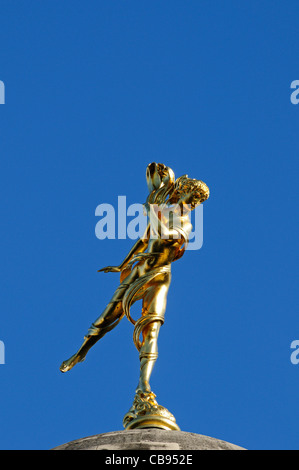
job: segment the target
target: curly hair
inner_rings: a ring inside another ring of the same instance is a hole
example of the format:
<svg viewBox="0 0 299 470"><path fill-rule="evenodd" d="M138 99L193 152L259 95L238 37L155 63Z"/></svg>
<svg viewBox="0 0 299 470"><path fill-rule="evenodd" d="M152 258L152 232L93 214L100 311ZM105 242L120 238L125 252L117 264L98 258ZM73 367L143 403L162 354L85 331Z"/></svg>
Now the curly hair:
<svg viewBox="0 0 299 470"><path fill-rule="evenodd" d="M183 175L176 180L173 189L172 193L169 197L169 202L174 203L179 201L181 197L185 195L190 206L192 210L197 206L205 201L209 198L210 192L208 187L203 181L189 178L187 175Z"/></svg>

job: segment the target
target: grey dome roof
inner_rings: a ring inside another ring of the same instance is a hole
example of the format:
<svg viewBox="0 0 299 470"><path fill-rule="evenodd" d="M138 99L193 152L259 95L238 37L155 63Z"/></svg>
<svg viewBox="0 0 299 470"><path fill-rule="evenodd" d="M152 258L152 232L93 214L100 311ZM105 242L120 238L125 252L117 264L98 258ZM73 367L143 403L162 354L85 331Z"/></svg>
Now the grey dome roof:
<svg viewBox="0 0 299 470"><path fill-rule="evenodd" d="M117 431L87 437L72 441L54 448L53 450L245 450L245 449L225 441L198 434L180 431L170 431L152 428L140 429Z"/></svg>

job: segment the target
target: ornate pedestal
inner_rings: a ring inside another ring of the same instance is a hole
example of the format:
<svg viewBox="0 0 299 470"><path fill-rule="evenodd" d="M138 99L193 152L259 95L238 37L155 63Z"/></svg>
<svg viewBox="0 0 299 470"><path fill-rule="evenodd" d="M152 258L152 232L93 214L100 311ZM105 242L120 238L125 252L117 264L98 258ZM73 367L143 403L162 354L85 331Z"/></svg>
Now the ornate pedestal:
<svg viewBox="0 0 299 470"><path fill-rule="evenodd" d="M166 430L174 430L179 431L180 429L176 423L175 417L165 408L157 403L156 396L153 392L144 393L140 391L137 391L135 397L132 407L130 409L123 419L123 424L126 429L147 428L158 428Z"/></svg>

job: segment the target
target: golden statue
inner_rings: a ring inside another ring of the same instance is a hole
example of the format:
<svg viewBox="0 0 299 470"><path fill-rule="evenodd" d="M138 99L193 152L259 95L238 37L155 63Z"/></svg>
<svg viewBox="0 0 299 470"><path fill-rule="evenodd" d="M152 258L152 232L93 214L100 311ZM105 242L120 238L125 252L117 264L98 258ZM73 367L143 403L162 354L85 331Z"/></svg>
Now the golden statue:
<svg viewBox="0 0 299 470"><path fill-rule="evenodd" d="M139 352L140 362L140 376L133 405L124 418L124 425L128 430L137 427L160 427L166 429L179 429L172 414L156 402L155 396L150 387L150 379L153 368L158 356L158 349L157 344L160 327L164 323L167 295L171 279L171 263L181 257L184 253L192 227L189 216L190 211L209 197L209 188L201 181L189 178L185 175L175 180L175 175L171 168L159 163L151 163L146 169L146 176L149 193L144 207L149 218L149 222L144 236L137 241L122 263L118 266L109 266L98 271L120 272L120 284L104 311L90 327L79 350L69 359L63 362L60 368L62 372L68 371L79 362L83 361L90 348L108 332L115 328L120 321L125 315L134 325L133 341ZM131 318L130 311L130 306L138 300L142 300L142 308L141 317L136 321Z"/></svg>

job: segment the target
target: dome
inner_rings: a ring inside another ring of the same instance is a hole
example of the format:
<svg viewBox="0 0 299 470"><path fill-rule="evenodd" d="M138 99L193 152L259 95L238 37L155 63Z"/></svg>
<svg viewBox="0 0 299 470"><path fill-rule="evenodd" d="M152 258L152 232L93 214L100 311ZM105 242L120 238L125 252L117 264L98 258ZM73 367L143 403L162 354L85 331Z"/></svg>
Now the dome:
<svg viewBox="0 0 299 470"><path fill-rule="evenodd" d="M117 431L87 437L72 441L54 448L53 450L117 450L121 451L128 450L168 450L172 451L181 450L246 450L238 446L215 438L193 433L180 431L171 431L154 428L140 429Z"/></svg>

